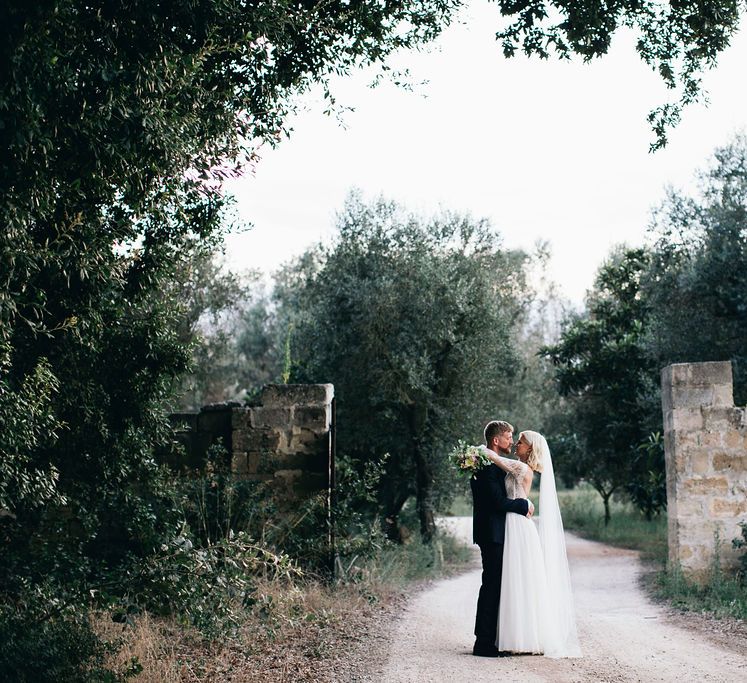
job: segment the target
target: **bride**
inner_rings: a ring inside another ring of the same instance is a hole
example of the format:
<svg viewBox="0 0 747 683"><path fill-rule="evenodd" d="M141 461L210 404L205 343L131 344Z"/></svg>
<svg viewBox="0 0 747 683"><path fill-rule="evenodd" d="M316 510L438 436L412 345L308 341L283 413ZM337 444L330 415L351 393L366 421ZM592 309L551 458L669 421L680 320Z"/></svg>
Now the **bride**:
<svg viewBox="0 0 747 683"><path fill-rule="evenodd" d="M516 514L506 515L501 595L496 646L500 651L542 654L548 657L581 657L574 615L571 587L562 522L558 502L551 456L545 437L535 431L524 431L519 436L516 447L517 460L506 458L483 446L483 451L493 463L506 472L505 484L508 498L528 498L534 472L541 473L539 507L539 532L530 518Z"/></svg>

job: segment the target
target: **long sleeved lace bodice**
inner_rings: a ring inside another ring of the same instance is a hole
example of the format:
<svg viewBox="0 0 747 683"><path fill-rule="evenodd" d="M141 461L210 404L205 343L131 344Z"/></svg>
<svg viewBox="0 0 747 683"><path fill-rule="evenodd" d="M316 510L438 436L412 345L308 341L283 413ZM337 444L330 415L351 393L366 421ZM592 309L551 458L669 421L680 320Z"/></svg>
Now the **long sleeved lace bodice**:
<svg viewBox="0 0 747 683"><path fill-rule="evenodd" d="M508 498L528 498L528 493L524 487L523 483L528 470L528 465L518 460L497 456L506 470L508 470L505 477L506 493ZM496 457L496 454L485 446L481 444L480 448L491 457Z"/></svg>
<svg viewBox="0 0 747 683"><path fill-rule="evenodd" d="M512 498L528 498L528 493L525 489L523 484L529 468L527 464L520 461L498 456L503 464L507 466L509 470L506 474L505 482L507 497Z"/></svg>

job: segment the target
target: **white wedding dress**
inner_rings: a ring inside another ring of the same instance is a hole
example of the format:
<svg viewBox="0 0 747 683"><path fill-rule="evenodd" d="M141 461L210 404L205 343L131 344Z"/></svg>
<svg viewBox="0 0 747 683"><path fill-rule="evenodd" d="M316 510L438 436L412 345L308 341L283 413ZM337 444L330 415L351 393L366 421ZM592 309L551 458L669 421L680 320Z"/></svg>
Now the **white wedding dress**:
<svg viewBox="0 0 747 683"><path fill-rule="evenodd" d="M539 516L539 531L532 519L510 512L506 517L500 604L496 645L502 651L543 654L547 657L581 657L581 651L577 635L562 521L560 515L551 456L544 437L535 432L523 432L533 440L533 447L539 451L544 467L541 477ZM517 460L500 458L508 470L505 480L507 496L511 498L528 498L528 493L523 484L529 469L527 464Z"/></svg>
<svg viewBox="0 0 747 683"><path fill-rule="evenodd" d="M500 606L496 646L503 651L543 654L544 633L547 629L545 608L547 601L547 585L543 556L538 532L533 520L518 514L506 514ZM526 464L517 460L502 458L502 462L510 469L505 478L507 498L528 498L528 491L524 490L523 482L530 468Z"/></svg>

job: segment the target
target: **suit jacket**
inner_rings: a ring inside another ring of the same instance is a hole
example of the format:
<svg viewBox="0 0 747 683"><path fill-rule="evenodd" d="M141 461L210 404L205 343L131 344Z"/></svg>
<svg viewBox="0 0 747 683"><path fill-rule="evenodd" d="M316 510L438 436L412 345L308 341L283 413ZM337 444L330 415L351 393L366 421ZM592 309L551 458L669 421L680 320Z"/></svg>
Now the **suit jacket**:
<svg viewBox="0 0 747 683"><path fill-rule="evenodd" d="M495 465L491 464L477 472L470 482L473 499L473 540L474 544L491 543L503 543L505 536L505 515L509 512L526 515L528 511L528 501L524 499L507 499L505 484L505 473Z"/></svg>

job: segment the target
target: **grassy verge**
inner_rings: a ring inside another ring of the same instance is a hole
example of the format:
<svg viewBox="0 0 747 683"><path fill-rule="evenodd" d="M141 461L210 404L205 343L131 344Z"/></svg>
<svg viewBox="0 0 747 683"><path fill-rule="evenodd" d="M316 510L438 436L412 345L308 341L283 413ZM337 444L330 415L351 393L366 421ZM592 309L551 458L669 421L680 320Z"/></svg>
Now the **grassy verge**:
<svg viewBox="0 0 747 683"><path fill-rule="evenodd" d="M747 585L736 576L723 571L717 563L712 567L706 582L702 585L688 580L677 567L658 571L654 581L654 589L657 595L668 600L673 606L685 611L708 613L718 618L729 617L741 620L747 620Z"/></svg>
<svg viewBox="0 0 747 683"><path fill-rule="evenodd" d="M121 668L135 656L144 670L134 680L140 683L175 683L185 681L277 681L310 682L355 680L368 657L375 657L375 643L385 640L390 619L404 599L403 589L415 582L441 577L458 571L470 558L470 550L442 532L429 547L415 541L402 546L386 545L374 556L364 560L343 560L338 583L330 584L308 577L293 581L256 583L255 604L246 612L246 620L238 631L217 642L206 642L197 632L172 620L142 614L133 626L123 627L101 617L96 627L107 639L123 643L115 659Z"/></svg>
<svg viewBox="0 0 747 683"><path fill-rule="evenodd" d="M747 585L736 576L722 570L716 562L703 586L684 577L679 569L667 566L667 519L665 513L649 521L629 503L613 502L611 521L605 528L603 507L601 496L589 485L581 485L572 490L558 492L565 528L587 538L607 543L611 545L639 550L643 559L653 569L646 585L655 596L666 600L673 606L683 610L709 614L716 617L729 617L743 620L747 619Z"/></svg>
<svg viewBox="0 0 747 683"><path fill-rule="evenodd" d="M643 559L662 565L667 561L667 521L666 514L660 515L649 521L629 503L617 501L611 502L611 518L608 526L604 525L604 509L601 497L591 486L582 484L571 490L559 491L558 496L565 528L587 538L612 545L641 551Z"/></svg>

